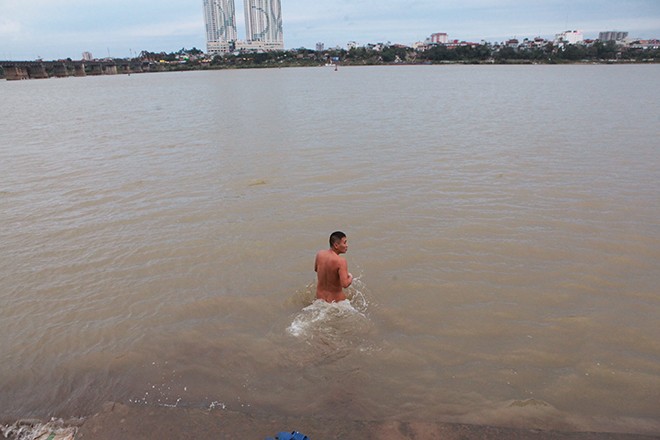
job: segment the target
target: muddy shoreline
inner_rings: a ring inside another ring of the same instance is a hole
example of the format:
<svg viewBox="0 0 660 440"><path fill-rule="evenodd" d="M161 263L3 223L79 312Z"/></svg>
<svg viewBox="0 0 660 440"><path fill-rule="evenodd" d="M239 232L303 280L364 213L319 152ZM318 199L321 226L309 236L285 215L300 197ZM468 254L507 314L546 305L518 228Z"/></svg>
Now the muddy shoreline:
<svg viewBox="0 0 660 440"><path fill-rule="evenodd" d="M103 440L130 439L134 440L163 439L245 438L254 439L264 439L283 431L299 431L314 440L337 439L341 438L367 440L417 440L432 439L455 440L480 440L497 439L534 440L643 440L660 439L660 435L650 435L595 432L572 432L531 429L521 429L423 421L375 421L260 415L223 410L211 410L134 406L108 402L99 413L84 420L75 420L64 422L51 422L54 434L57 427L69 427L60 438L83 440ZM15 434L3 432L9 440L21 440L28 437ZM73 433L74 437L66 436Z"/></svg>

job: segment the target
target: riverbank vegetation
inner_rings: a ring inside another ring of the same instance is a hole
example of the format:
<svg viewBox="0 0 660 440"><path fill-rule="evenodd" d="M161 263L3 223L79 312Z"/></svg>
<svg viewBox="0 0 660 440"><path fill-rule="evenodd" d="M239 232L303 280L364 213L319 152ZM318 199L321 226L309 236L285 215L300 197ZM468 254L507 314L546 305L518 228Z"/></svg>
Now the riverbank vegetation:
<svg viewBox="0 0 660 440"><path fill-rule="evenodd" d="M509 45L477 44L466 43L451 45L436 45L420 50L400 45L375 45L346 49L336 48L320 51L303 48L281 51L258 53L235 53L212 56L204 56L199 50L187 51L183 49L177 53L167 54L154 54L143 51L144 58L152 62L166 61L170 64L175 62L180 70L206 68L210 69L309 66L316 66L328 64L351 65L430 64L556 64L579 63L649 63L660 62L660 48L638 48L618 45L614 42L595 42L588 45L578 44L557 46L550 42L540 47L527 48L513 47Z"/></svg>

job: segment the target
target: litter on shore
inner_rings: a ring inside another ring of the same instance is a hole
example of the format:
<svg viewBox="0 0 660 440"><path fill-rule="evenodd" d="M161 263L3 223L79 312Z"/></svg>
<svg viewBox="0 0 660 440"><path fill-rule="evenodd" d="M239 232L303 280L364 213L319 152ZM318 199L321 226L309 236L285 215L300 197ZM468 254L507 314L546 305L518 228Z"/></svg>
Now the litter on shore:
<svg viewBox="0 0 660 440"><path fill-rule="evenodd" d="M63 420L59 419L54 419L47 423L37 420L31 420L21 420L10 425L1 426L0 429L4 439L13 440L74 440L78 428L74 426L66 426Z"/></svg>

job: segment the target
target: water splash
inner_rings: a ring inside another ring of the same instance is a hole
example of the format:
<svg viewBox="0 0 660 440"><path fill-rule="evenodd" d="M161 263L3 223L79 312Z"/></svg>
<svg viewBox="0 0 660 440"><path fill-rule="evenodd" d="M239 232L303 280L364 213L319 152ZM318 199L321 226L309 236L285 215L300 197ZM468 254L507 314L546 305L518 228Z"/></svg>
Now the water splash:
<svg viewBox="0 0 660 440"><path fill-rule="evenodd" d="M148 383L147 388L142 397L129 398L128 402L133 404L144 405L149 405L174 408L178 407L183 398L181 394L188 391L186 386L182 386L178 383L183 376L175 370L170 371L167 366L168 362L166 360L162 365L158 362L154 361L150 365L156 369L164 369L160 374L160 380L153 383Z"/></svg>
<svg viewBox="0 0 660 440"><path fill-rule="evenodd" d="M294 337L311 339L318 338L337 341L341 340L350 341L363 336L371 326L371 322L368 316L369 300L368 290L358 275L354 279L352 284L346 291L347 300L333 303L328 303L322 300L314 299L315 283L307 285L305 290L296 294L299 298L306 298L309 304L299 312L288 327L287 332Z"/></svg>
<svg viewBox="0 0 660 440"><path fill-rule="evenodd" d="M315 333L328 335L340 332L341 325L339 323L343 320L349 321L357 319L361 317L366 319L365 315L353 307L349 300L332 303L328 303L322 300L315 300L312 304L306 307L296 316L291 324L287 329L290 334L297 337L301 337L305 336L314 337Z"/></svg>
<svg viewBox="0 0 660 440"><path fill-rule="evenodd" d="M355 276L351 285L346 291L347 298L355 309L366 315L370 304L374 302L370 298L370 293L364 282L362 280L362 272L359 275Z"/></svg>

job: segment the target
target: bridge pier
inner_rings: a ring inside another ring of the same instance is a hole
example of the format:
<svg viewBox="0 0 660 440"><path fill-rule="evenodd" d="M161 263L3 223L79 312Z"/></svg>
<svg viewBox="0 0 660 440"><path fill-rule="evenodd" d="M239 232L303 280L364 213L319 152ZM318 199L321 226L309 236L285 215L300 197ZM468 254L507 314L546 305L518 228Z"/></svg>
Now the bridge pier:
<svg viewBox="0 0 660 440"><path fill-rule="evenodd" d="M88 70L87 68L86 73L89 75L102 75L103 73L103 67L101 63L94 63L88 65Z"/></svg>
<svg viewBox="0 0 660 440"><path fill-rule="evenodd" d="M52 75L59 78L68 77L69 75L67 67L65 63L57 63L53 65Z"/></svg>
<svg viewBox="0 0 660 440"><path fill-rule="evenodd" d="M74 76L79 77L81 77L86 76L85 67L85 65L81 63L79 64L75 64L74 67Z"/></svg>
<svg viewBox="0 0 660 440"><path fill-rule="evenodd" d="M117 66L115 65L103 65L102 68L102 73L108 75L113 75L117 74Z"/></svg>
<svg viewBox="0 0 660 440"><path fill-rule="evenodd" d="M45 67L41 62L37 64L27 66L27 70L29 74L29 78L34 79L46 79L49 77Z"/></svg>
<svg viewBox="0 0 660 440"><path fill-rule="evenodd" d="M3 66L4 71L6 80L22 80L29 79L29 73L27 67L13 66Z"/></svg>

